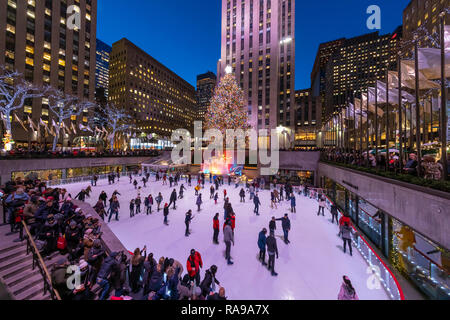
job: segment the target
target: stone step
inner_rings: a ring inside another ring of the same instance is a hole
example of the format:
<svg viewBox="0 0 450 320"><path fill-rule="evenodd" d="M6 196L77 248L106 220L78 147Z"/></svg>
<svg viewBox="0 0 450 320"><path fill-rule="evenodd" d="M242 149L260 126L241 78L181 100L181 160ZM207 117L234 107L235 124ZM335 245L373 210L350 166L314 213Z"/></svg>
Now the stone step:
<svg viewBox="0 0 450 320"><path fill-rule="evenodd" d="M13 269L17 266L25 262L29 262L30 266L32 263L32 256L30 253L29 255L23 254L18 254L20 255L16 255L10 259L7 260L1 263L0 264L0 275L3 275L4 273L9 271L9 269Z"/></svg>
<svg viewBox="0 0 450 320"><path fill-rule="evenodd" d="M16 247L16 248L12 250L6 251L2 254L1 252L0 254L0 264L6 261L14 258L15 256L20 255L26 254L27 249L25 245L24 245L20 247Z"/></svg>
<svg viewBox="0 0 450 320"><path fill-rule="evenodd" d="M35 268L35 270L32 270L25 273L20 273L7 279L6 279L5 283L9 286L8 287L12 288L17 285L26 280L36 275L37 274L41 277L40 272L38 268Z"/></svg>
<svg viewBox="0 0 450 320"><path fill-rule="evenodd" d="M37 286L43 286L44 281L42 276L41 276L39 272L38 274L28 278L16 285L9 288L16 297L20 295L22 293L28 290L29 288Z"/></svg>
<svg viewBox="0 0 450 320"><path fill-rule="evenodd" d="M38 295L43 295L44 292L43 281L41 281L34 286L27 288L28 289L24 291L17 295L16 294L16 299L19 300L31 300L35 297L40 296Z"/></svg>

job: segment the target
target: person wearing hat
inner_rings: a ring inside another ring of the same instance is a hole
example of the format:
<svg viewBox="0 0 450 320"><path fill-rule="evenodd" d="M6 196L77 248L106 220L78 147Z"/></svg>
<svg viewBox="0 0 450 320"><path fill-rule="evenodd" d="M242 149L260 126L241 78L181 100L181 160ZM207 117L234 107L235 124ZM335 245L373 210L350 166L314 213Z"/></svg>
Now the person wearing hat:
<svg viewBox="0 0 450 320"><path fill-rule="evenodd" d="M259 256L259 260L261 261L263 266L268 265L265 263L266 247L266 238L267 230L266 228L262 228L264 229L259 233L258 240L258 246L260 250Z"/></svg>
<svg viewBox="0 0 450 320"><path fill-rule="evenodd" d="M56 249L57 242L57 238L59 233L57 222L55 219L53 214L49 214L46 221L44 225L41 229L40 233L37 237L41 240L45 240L46 244L43 251L43 255L47 255L55 251Z"/></svg>
<svg viewBox="0 0 450 320"><path fill-rule="evenodd" d="M203 264L201 256L199 252L198 251L197 253L195 249L191 249L190 255L187 260L187 271L189 276L192 282L195 278L196 284L198 287L200 284L200 270L203 266Z"/></svg>
<svg viewBox="0 0 450 320"><path fill-rule="evenodd" d="M220 285L220 282L216 279L217 267L216 265L212 265L210 269L205 272L205 276L203 280L200 285L200 287L202 291L202 295L203 297L207 297L210 293L211 292L215 292L215 284Z"/></svg>
<svg viewBox="0 0 450 320"><path fill-rule="evenodd" d="M98 273L103 262L105 255L106 255L100 239L96 239L93 241L93 245L91 249L89 250L87 262L88 262L91 267L92 265L93 271L91 275L91 280L92 284L95 281L97 273Z"/></svg>
<svg viewBox="0 0 450 320"><path fill-rule="evenodd" d="M72 220L69 224L65 231L65 236L67 243L67 249L69 253L69 258L71 261L75 259L78 254L78 250L81 249L81 239L82 237L81 230L78 226L76 222Z"/></svg>
<svg viewBox="0 0 450 320"><path fill-rule="evenodd" d="M35 235L35 232L37 225L35 217L35 214L39 208L39 206L38 197L34 196L32 196L29 203L26 204L23 211L23 214L25 221L30 228L30 232Z"/></svg>
<svg viewBox="0 0 450 320"><path fill-rule="evenodd" d="M168 226L168 219L169 211L169 207L167 203L165 203L163 211L164 219L164 224Z"/></svg>
<svg viewBox="0 0 450 320"><path fill-rule="evenodd" d="M67 300L71 299L72 295L72 290L69 289L67 285L67 281L70 275L67 271L67 268L69 264L66 258L60 258L55 264L51 273L52 286L57 290L63 300Z"/></svg>
<svg viewBox="0 0 450 320"><path fill-rule="evenodd" d="M288 218L288 214L285 214L283 218L276 219L276 221L282 221L282 227L284 235L284 242L287 244L291 243L290 242L288 238L288 236L291 226L290 219Z"/></svg>

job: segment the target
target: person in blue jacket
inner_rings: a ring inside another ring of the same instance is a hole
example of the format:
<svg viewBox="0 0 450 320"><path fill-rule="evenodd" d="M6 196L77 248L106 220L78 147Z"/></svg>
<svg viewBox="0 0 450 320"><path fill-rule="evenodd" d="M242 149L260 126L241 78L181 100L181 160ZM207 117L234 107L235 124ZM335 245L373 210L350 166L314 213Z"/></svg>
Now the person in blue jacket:
<svg viewBox="0 0 450 320"><path fill-rule="evenodd" d="M265 266L268 264L265 262L266 246L266 239L267 230L266 228L262 228L264 229L259 233L258 240L258 246L260 250L259 256L259 260L261 261L263 266Z"/></svg>
<svg viewBox="0 0 450 320"><path fill-rule="evenodd" d="M291 208L291 213L296 213L296 199L294 194L292 192L290 196Z"/></svg>
<svg viewBox="0 0 450 320"><path fill-rule="evenodd" d="M259 216L259 206L261 205L258 194L257 192L256 194L253 198L254 205L255 205L254 209L254 213Z"/></svg>

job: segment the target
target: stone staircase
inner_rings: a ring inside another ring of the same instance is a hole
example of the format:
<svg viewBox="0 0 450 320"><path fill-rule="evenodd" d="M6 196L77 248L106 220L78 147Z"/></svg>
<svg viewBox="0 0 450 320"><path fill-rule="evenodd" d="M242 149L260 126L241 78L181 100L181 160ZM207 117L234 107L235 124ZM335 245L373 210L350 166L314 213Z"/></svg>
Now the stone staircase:
<svg viewBox="0 0 450 320"><path fill-rule="evenodd" d="M19 233L10 234L10 225L2 225L0 228L0 276L10 291L14 296L16 300L52 300L48 291L44 296L44 281L37 265L33 271L32 267L33 261L31 252L27 256L27 244L26 240L22 241L18 241ZM53 265L62 257L58 252L55 253L43 259L50 273Z"/></svg>

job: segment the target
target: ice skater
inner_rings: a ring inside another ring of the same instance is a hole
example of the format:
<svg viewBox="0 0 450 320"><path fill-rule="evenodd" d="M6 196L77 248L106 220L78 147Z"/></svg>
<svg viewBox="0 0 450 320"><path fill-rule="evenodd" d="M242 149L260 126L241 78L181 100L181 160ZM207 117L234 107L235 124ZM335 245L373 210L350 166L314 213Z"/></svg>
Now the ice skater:
<svg viewBox="0 0 450 320"><path fill-rule="evenodd" d="M262 263L263 267L267 265L265 261L266 249L266 242L267 236L266 238L267 230L266 228L262 228L264 229L259 233L258 240L258 246L260 250L259 255L259 259Z"/></svg>
<svg viewBox="0 0 450 320"><path fill-rule="evenodd" d="M119 215L120 204L117 198L117 196L113 196L112 199L112 201L110 203L110 209L109 207L110 215L108 220L108 224L110 222L113 215L115 215L115 220L118 221L119 221L118 215Z"/></svg>
<svg viewBox="0 0 450 320"><path fill-rule="evenodd" d="M231 245L232 243L234 247L234 236L233 231L231 226L231 222L232 221L228 220L224 229L224 241L226 246L225 257L226 260L228 265L232 265L235 263L231 261Z"/></svg>
<svg viewBox="0 0 450 320"><path fill-rule="evenodd" d="M146 208L146 214L148 215L152 213L153 198L151 194L146 198L145 199L144 204Z"/></svg>
<svg viewBox="0 0 450 320"><path fill-rule="evenodd" d="M340 291L338 295L338 300L359 300L359 298L350 280L347 276L343 276L343 282L341 286Z"/></svg>
<svg viewBox="0 0 450 320"><path fill-rule="evenodd" d="M130 218L134 217L135 213L134 212L135 206L135 202L133 198L130 202L129 208L130 210Z"/></svg>
<svg viewBox="0 0 450 320"><path fill-rule="evenodd" d="M141 199L139 195L135 200L136 212L136 214L140 214L141 212Z"/></svg>
<svg viewBox="0 0 450 320"><path fill-rule="evenodd" d="M215 189L213 185L211 185L210 190L210 199L213 199L215 194Z"/></svg>
<svg viewBox="0 0 450 320"><path fill-rule="evenodd" d="M214 197L214 199L216 206L218 204L218 200L219 196L217 191Z"/></svg>
<svg viewBox="0 0 450 320"><path fill-rule="evenodd" d="M324 211L326 203L326 202L323 196L321 195L319 195L319 199L318 201L319 205L319 209L317 215L319 216L321 212L324 217Z"/></svg>
<svg viewBox="0 0 450 320"><path fill-rule="evenodd" d="M288 236L291 226L290 219L288 218L288 214L285 214L284 217L275 220L277 221L281 221L282 223L282 227L284 235L284 242L287 244L291 243L290 242L288 238Z"/></svg>
<svg viewBox="0 0 450 320"><path fill-rule="evenodd" d="M216 213L213 219L213 243L215 244L219 244L218 238L220 230L219 213Z"/></svg>
<svg viewBox="0 0 450 320"><path fill-rule="evenodd" d="M339 226L338 215L338 210L337 206L333 203L331 206L330 212L332 216L332 222L333 224L335 219L336 221L336 222Z"/></svg>
<svg viewBox="0 0 450 320"><path fill-rule="evenodd" d="M269 257L268 262L268 268L271 273L272 276L276 276L278 275L275 271L275 256L277 260L279 257L276 238L275 239L274 232L270 232L269 238L268 236L266 240L267 252Z"/></svg>
<svg viewBox="0 0 450 320"><path fill-rule="evenodd" d="M179 197L177 198L182 199L183 199L184 195L184 190L186 190L186 187L185 189L184 184L181 184L179 191Z"/></svg>
<svg viewBox="0 0 450 320"><path fill-rule="evenodd" d="M203 264L201 256L199 252L198 251L197 253L195 249L192 249L186 263L187 267L187 271L191 281L195 281L196 286L200 286L200 270L203 266Z"/></svg>
<svg viewBox="0 0 450 320"><path fill-rule="evenodd" d="M350 226L348 222L345 222L344 226L341 227L341 231L343 242L343 247L344 255L346 252L346 245L348 244L350 255L351 257L352 255L352 238L353 230L351 226Z"/></svg>
<svg viewBox="0 0 450 320"><path fill-rule="evenodd" d="M273 191L271 191L271 209L273 209L275 207L276 210L277 208L275 195Z"/></svg>
<svg viewBox="0 0 450 320"><path fill-rule="evenodd" d="M270 233L274 233L276 229L276 218L274 217L272 217L271 221L269 223L269 229Z"/></svg>
<svg viewBox="0 0 450 320"><path fill-rule="evenodd" d="M134 188L137 189L137 187L138 183L136 179L133 181Z"/></svg>
<svg viewBox="0 0 450 320"><path fill-rule="evenodd" d="M192 215L192 210L190 210L186 213L185 222L186 228L185 232L185 236L187 237L191 234L190 233L189 227L191 222L194 217Z"/></svg>
<svg viewBox="0 0 450 320"><path fill-rule="evenodd" d="M173 208L175 211L176 207L176 203L177 197L176 189L173 189L173 190L170 197L169 208L172 203L173 203Z"/></svg>
<svg viewBox="0 0 450 320"><path fill-rule="evenodd" d="M169 211L169 207L167 203L165 203L163 211L164 219L164 223L167 227L168 225L168 219Z"/></svg>
<svg viewBox="0 0 450 320"><path fill-rule="evenodd" d="M255 208L254 206L254 212L257 216L261 215L259 213L259 207L261 204L261 202L260 202L258 193L257 192L254 196L253 200Z"/></svg>
<svg viewBox="0 0 450 320"><path fill-rule="evenodd" d="M155 200L156 200L157 204L157 212L161 211L160 210L160 206L163 200L163 197L160 191L159 193Z"/></svg>
<svg viewBox="0 0 450 320"><path fill-rule="evenodd" d="M291 193L290 198L291 209L291 213L296 213L296 199L294 193Z"/></svg>
<svg viewBox="0 0 450 320"><path fill-rule="evenodd" d="M245 194L246 196L245 191L242 187L239 193L240 198L240 202L246 203L245 202Z"/></svg>
<svg viewBox="0 0 450 320"><path fill-rule="evenodd" d="M201 209L201 204L203 203L202 200L202 194L200 193L197 198L196 202L197 208L198 206L198 211L202 210Z"/></svg>

